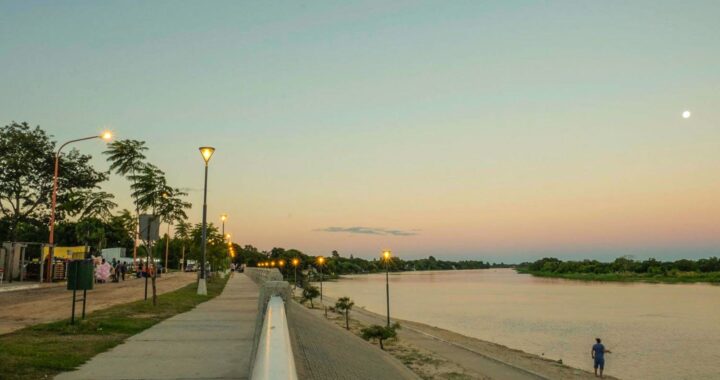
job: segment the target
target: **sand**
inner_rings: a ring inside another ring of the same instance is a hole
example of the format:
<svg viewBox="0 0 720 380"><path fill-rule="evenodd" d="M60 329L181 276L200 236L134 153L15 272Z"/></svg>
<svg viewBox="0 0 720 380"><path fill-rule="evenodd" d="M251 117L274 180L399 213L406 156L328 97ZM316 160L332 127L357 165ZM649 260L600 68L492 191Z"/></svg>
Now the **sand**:
<svg viewBox="0 0 720 380"><path fill-rule="evenodd" d="M57 285L53 284L34 289L0 292L0 335L5 334L32 325L70 318L72 303L72 291L67 291L64 284ZM86 309L87 313L115 305L144 299L144 279L126 278L126 282L95 284L94 289L89 291ZM163 275L156 280L158 294L173 291L195 281L197 274L176 272ZM78 302L76 306L76 319L80 316L82 303ZM148 282L148 296L151 297L152 292L150 282ZM82 292L77 292L78 299L82 298Z"/></svg>

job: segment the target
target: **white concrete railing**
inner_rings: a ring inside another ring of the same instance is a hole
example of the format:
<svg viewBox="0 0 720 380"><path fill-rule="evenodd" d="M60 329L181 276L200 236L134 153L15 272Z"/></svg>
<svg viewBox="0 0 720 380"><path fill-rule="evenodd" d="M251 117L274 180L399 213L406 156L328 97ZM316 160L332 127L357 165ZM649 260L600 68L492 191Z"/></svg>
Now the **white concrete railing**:
<svg viewBox="0 0 720 380"><path fill-rule="evenodd" d="M289 333L284 301L281 296L272 296L268 302L259 342L257 348L251 379L254 380L297 380L297 375Z"/></svg>

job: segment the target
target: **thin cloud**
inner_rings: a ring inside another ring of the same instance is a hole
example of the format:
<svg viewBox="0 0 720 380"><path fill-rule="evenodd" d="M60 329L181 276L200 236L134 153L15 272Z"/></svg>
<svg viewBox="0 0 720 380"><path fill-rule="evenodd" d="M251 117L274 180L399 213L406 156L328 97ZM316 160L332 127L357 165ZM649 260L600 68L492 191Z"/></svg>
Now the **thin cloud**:
<svg viewBox="0 0 720 380"><path fill-rule="evenodd" d="M378 228L357 226L355 227L329 227L321 229L315 231L328 232L340 232L356 234L381 235L404 236L410 236L417 235L417 232L411 231L407 231L395 229Z"/></svg>

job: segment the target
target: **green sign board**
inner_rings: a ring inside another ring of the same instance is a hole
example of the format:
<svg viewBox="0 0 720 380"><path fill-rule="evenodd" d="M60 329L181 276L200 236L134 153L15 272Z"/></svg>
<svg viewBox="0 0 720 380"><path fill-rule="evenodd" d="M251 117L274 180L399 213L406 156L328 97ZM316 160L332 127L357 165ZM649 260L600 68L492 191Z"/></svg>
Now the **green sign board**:
<svg viewBox="0 0 720 380"><path fill-rule="evenodd" d="M89 290L93 289L94 266L92 260L73 260L68 263L67 290Z"/></svg>

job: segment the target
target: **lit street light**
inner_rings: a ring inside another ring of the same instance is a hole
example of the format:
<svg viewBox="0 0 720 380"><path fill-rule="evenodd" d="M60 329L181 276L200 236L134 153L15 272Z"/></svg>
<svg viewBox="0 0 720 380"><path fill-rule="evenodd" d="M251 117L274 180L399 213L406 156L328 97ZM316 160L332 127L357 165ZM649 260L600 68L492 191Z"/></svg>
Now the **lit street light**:
<svg viewBox="0 0 720 380"><path fill-rule="evenodd" d="M391 326L390 325L390 313L389 290L389 263L392 255L391 251L386 249L382 252L382 257L385 262L386 268L386 295L387 317L387 327Z"/></svg>
<svg viewBox="0 0 720 380"><path fill-rule="evenodd" d="M208 169L208 164L215 150L213 147L200 147L199 149L205 163L203 208L202 221L202 248L201 277L199 281L197 293L199 295L207 295L206 274L206 256L207 234L207 191Z"/></svg>
<svg viewBox="0 0 720 380"><path fill-rule="evenodd" d="M323 300L323 273L322 268L325 261L325 259L322 255L317 258L317 263L320 270L320 292L321 304Z"/></svg>
<svg viewBox="0 0 720 380"><path fill-rule="evenodd" d="M281 259L282 260L279 260L278 264L280 268L280 271L283 276L283 280L284 278L284 270L285 260Z"/></svg>
<svg viewBox="0 0 720 380"><path fill-rule="evenodd" d="M297 283L297 268L299 264L299 259L295 258L293 258L292 263L294 267L294 287L293 287L295 290Z"/></svg>
<svg viewBox="0 0 720 380"><path fill-rule="evenodd" d="M99 138L107 142L113 138L113 133L109 131L105 131L101 134L68 141L61 145L55 155L54 166L53 189L51 199L51 213L49 231L49 249L47 270L46 277L48 282L52 282L52 260L54 257L54 228L56 213L56 203L58 187L59 165L59 160L62 149L67 145L76 142Z"/></svg>

